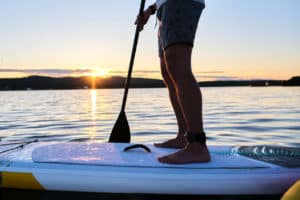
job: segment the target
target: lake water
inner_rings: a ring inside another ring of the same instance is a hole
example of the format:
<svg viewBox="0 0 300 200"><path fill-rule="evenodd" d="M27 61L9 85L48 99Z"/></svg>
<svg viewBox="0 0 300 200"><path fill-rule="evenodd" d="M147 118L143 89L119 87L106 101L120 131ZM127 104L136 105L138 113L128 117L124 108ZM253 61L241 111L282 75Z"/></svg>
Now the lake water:
<svg viewBox="0 0 300 200"><path fill-rule="evenodd" d="M12 91L0 92L0 136L3 141L36 139L43 140L59 141L82 140L88 139L106 141L119 113L123 94L123 89L103 90L56 90L38 91ZM245 145L266 144L292 146L300 147L300 87L216 87L216 88L202 88L203 97L204 123L208 138L208 144L229 145ZM130 89L127 107L127 116L131 129L133 142L150 143L159 141L174 137L177 131L176 120L169 102L167 89Z"/></svg>
<svg viewBox="0 0 300 200"><path fill-rule="evenodd" d="M43 141L58 141L91 140L107 141L112 128L119 114L123 93L122 89L107 90L69 90L27 91L10 91L0 92L0 132L1 142L20 141L36 139ZM300 87L233 87L215 88L202 88L203 97L204 121L209 145L261 145L278 145L300 147ZM152 143L174 137L177 131L176 121L169 102L167 89L130 89L127 107L127 117L132 131L132 142L145 143ZM83 193L40 192L7 190L1 190L1 199L86 199L130 199L134 200L141 199L206 199L213 200L252 199L279 199L279 196L241 197L197 197L175 196L151 196L91 194Z"/></svg>

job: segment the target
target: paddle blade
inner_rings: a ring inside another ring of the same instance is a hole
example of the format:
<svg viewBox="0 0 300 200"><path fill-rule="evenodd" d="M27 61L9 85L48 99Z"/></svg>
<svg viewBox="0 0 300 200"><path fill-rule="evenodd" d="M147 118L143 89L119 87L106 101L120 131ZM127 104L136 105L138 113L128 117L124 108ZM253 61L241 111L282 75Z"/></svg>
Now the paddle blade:
<svg viewBox="0 0 300 200"><path fill-rule="evenodd" d="M121 111L115 124L112 130L109 140L109 142L114 143L130 143L130 130L128 122L126 116L125 112Z"/></svg>

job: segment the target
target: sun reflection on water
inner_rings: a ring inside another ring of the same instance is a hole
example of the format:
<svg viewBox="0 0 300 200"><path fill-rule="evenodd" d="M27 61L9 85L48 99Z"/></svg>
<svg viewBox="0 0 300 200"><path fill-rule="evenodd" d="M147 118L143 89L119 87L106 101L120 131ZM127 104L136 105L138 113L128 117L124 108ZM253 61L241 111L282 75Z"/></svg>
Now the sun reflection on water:
<svg viewBox="0 0 300 200"><path fill-rule="evenodd" d="M95 89L91 89L90 92L90 106L91 104L90 111L91 121L91 125L88 132L89 132L89 138L91 139L95 139L96 135L96 130L97 124L96 120L97 120L96 114L97 110L97 90Z"/></svg>

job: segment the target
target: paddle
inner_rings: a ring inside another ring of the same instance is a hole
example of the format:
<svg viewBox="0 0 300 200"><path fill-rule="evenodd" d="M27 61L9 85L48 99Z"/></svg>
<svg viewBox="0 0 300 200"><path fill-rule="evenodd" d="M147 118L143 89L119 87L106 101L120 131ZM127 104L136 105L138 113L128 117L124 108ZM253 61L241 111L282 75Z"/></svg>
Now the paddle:
<svg viewBox="0 0 300 200"><path fill-rule="evenodd" d="M131 56L127 78L125 88L121 110L117 120L112 130L109 140L109 142L118 143L129 143L130 141L131 133L130 135L130 130L127 118L126 117L125 108L130 84L132 71L136 52L139 35L138 27L136 27L135 35L134 40ZM145 0L141 0L139 15L143 14L145 4Z"/></svg>

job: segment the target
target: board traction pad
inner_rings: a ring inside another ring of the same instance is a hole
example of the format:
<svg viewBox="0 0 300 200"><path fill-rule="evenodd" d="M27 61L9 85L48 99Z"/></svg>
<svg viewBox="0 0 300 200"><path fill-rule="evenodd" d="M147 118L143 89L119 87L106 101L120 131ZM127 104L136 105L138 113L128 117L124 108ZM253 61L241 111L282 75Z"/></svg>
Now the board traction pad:
<svg viewBox="0 0 300 200"><path fill-rule="evenodd" d="M173 149L157 148L152 145L147 145L152 151L152 153L147 153L140 149L137 149L130 152L124 152L123 149L131 145L127 144L113 143L96 143L74 142L68 142L43 146L36 148L32 154L32 161L40 163L51 163L74 164L101 165L124 166L151 167L167 167L195 169L202 168L262 168L271 167L266 163L268 163L288 168L300 168L300 148L291 147L269 146L249 146L233 147L211 146L209 147L212 159L212 162L206 163L199 163L180 165L170 165L157 162L157 157L178 151Z"/></svg>
<svg viewBox="0 0 300 200"><path fill-rule="evenodd" d="M38 147L32 152L32 161L39 163L73 164L88 165L113 166L122 167L132 167L155 168L171 168L194 169L243 169L266 168L271 167L266 163L261 162L233 153L234 147L228 146L209 146L211 157L211 162L205 163L197 163L178 165L165 164L158 162L157 158L177 151L179 150L174 149L158 148L152 145L146 145L151 149L152 153L148 153L143 149L136 149L126 152L122 150L132 144L110 143L100 143L78 142L69 142L50 145L46 145Z"/></svg>
<svg viewBox="0 0 300 200"><path fill-rule="evenodd" d="M238 154L241 155L257 160L277 165L289 168L299 168L300 166L300 148L292 147L270 146L243 146L238 149Z"/></svg>

